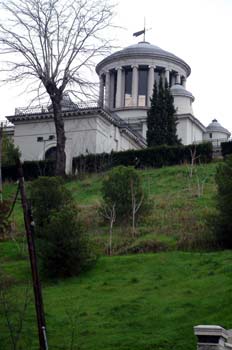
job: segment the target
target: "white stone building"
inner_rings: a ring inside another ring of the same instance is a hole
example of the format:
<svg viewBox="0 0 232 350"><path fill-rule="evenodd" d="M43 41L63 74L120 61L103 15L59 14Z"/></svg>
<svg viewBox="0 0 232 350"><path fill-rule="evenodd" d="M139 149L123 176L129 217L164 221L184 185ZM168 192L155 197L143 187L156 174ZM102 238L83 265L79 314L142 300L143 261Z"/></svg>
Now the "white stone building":
<svg viewBox="0 0 232 350"><path fill-rule="evenodd" d="M173 95L178 119L177 132L184 145L211 139L211 135L205 127L194 115L192 107L194 97L186 88L187 79L191 72L189 65L179 57L147 42L141 42L116 52L102 60L96 67L96 71L99 76L100 83L98 103L83 106L73 103L66 94L62 105L66 136L66 172L72 172L72 158L81 154L96 153L134 149L140 149L146 147L146 136L147 126L146 119L154 84L161 78L167 80ZM36 110L16 109L15 115L6 117L14 126L14 142L20 148L23 160L37 160L46 158L52 155L56 146L56 141L52 110L48 108L41 108ZM230 134L226 129L222 138L228 138Z"/></svg>

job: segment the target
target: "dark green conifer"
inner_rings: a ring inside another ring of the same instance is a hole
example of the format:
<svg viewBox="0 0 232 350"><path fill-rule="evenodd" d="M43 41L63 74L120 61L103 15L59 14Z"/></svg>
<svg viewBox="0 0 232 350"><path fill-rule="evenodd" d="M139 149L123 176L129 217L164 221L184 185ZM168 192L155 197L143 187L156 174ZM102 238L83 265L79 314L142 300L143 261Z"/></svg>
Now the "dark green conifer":
<svg viewBox="0 0 232 350"><path fill-rule="evenodd" d="M155 81L153 92L151 99L151 106L147 113L147 128L148 126L147 135L147 141L148 147L151 147L164 144L171 145L181 144L177 136L176 131L177 119L175 115L176 111L174 105L173 97L168 86L167 80L164 85L161 78L157 89L157 84Z"/></svg>

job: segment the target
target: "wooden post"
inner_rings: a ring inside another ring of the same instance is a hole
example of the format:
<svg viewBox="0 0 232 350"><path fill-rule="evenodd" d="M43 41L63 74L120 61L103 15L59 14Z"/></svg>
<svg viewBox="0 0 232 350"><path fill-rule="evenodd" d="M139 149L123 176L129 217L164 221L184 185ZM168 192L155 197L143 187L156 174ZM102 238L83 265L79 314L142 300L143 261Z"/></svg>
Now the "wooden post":
<svg viewBox="0 0 232 350"><path fill-rule="evenodd" d="M24 222L26 231L28 247L32 276L33 286L35 301L35 305L37 318L38 332L39 338L40 350L48 350L48 345L47 341L46 332L45 318L43 306L42 293L41 287L38 270L36 253L35 249L34 234L34 224L31 211L28 205L28 202L26 196L24 181L22 165L18 158L17 164L19 179L19 185L21 197L21 201L24 215Z"/></svg>
<svg viewBox="0 0 232 350"><path fill-rule="evenodd" d="M3 192L2 181L2 153L3 137L3 124L1 121L0 128L0 202L4 201L3 200L3 195L2 190Z"/></svg>

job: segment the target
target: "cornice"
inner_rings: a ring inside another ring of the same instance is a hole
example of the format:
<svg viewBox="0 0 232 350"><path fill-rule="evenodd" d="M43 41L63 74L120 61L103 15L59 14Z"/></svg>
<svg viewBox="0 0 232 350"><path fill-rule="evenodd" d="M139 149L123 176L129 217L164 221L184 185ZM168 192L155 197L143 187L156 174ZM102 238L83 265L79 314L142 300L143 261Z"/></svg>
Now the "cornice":
<svg viewBox="0 0 232 350"><path fill-rule="evenodd" d="M113 117L111 113L100 107L91 107L69 111L63 111L62 116L64 119L73 118L80 116L84 116L99 115L109 121L120 129L121 132L126 134L138 144L143 148L146 146L146 142L144 138L131 129L123 120L118 117L117 118ZM53 113L48 112L44 113L19 114L5 117L11 122L15 124L22 123L30 121L31 122L35 122L48 120L52 121L54 118Z"/></svg>
<svg viewBox="0 0 232 350"><path fill-rule="evenodd" d="M181 58L175 57L166 56L165 54L159 53L155 53L149 52L145 53L139 52L131 54L132 53L127 53L119 52L121 53L112 57L111 56L107 57L97 64L96 68L96 72L99 76L100 71L103 70L105 66L114 62L118 62L121 59L127 59L131 60L132 64L134 59L141 58L147 59L148 58L154 59L163 60L170 63L170 62L176 64L180 66L186 71L188 77L191 73L191 69L189 65L183 60Z"/></svg>

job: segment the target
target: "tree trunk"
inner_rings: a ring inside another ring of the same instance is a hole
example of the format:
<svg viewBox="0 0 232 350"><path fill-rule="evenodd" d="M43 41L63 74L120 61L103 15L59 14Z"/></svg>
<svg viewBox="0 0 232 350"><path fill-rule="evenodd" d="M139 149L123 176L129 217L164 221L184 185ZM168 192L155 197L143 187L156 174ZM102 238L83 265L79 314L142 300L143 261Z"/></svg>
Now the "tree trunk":
<svg viewBox="0 0 232 350"><path fill-rule="evenodd" d="M56 131L57 142L56 157L56 164L55 175L58 176L65 176L66 159L65 148L66 137L65 136L64 122L61 113L61 103L62 97L58 96L56 96L51 98L52 102L54 118L55 127Z"/></svg>

